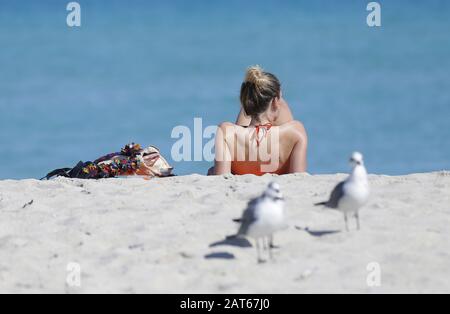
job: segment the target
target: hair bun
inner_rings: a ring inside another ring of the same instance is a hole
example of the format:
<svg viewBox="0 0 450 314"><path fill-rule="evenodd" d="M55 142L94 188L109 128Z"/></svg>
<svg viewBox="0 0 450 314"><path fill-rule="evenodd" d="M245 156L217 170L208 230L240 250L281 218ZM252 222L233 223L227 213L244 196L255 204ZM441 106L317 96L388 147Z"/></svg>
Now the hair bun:
<svg viewBox="0 0 450 314"><path fill-rule="evenodd" d="M255 65L248 68L246 73L245 82L247 82L255 84L256 86L260 86L266 79L264 71L259 65Z"/></svg>
<svg viewBox="0 0 450 314"><path fill-rule="evenodd" d="M280 98L281 84L276 76L263 70L260 66L256 65L248 68L246 72L245 79L241 86L240 98L241 104L247 115L258 120L260 114L267 110L274 98Z"/></svg>

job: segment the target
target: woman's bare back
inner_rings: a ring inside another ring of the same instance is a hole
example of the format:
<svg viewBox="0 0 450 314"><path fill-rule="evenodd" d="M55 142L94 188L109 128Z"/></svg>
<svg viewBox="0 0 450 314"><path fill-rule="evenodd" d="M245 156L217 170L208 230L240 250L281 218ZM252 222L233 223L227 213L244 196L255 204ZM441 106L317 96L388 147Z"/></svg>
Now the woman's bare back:
<svg viewBox="0 0 450 314"><path fill-rule="evenodd" d="M223 139L226 146L224 151L228 153L229 163L219 163L219 169L236 175L249 174L262 175L266 173L285 174L295 172L302 172L306 171L306 160L307 138L305 129L301 123L297 121L291 121L280 126L260 125L244 127L231 123L224 123L220 125L219 132L223 132ZM215 145L221 145L219 142Z"/></svg>

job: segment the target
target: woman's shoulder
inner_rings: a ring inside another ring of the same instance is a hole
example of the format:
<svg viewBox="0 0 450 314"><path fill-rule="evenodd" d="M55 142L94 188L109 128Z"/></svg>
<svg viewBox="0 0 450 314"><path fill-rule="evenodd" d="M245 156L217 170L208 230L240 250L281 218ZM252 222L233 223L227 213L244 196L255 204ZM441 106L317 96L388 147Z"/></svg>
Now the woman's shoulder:
<svg viewBox="0 0 450 314"><path fill-rule="evenodd" d="M223 122L219 124L218 127L217 131L225 133L228 136L235 133L238 126L234 123L230 122Z"/></svg>
<svg viewBox="0 0 450 314"><path fill-rule="evenodd" d="M223 122L218 125L218 129L221 131L227 131L227 133L234 132L234 133L238 132L242 132L248 129L248 127L242 126L235 123L229 122Z"/></svg>
<svg viewBox="0 0 450 314"><path fill-rule="evenodd" d="M222 136L223 137L228 140L232 138L237 134L239 133L238 130L240 127L240 126L234 123L230 122L223 122L219 124L217 129L217 133L220 133Z"/></svg>
<svg viewBox="0 0 450 314"><path fill-rule="evenodd" d="M294 131L299 132L305 134L307 133L304 125L301 121L295 120L293 120L282 125L279 127L283 130L290 131Z"/></svg>
<svg viewBox="0 0 450 314"><path fill-rule="evenodd" d="M223 122L219 124L218 127L219 128L224 130L225 129L231 127L235 127L239 126L234 123L230 122Z"/></svg>
<svg viewBox="0 0 450 314"><path fill-rule="evenodd" d="M304 141L306 142L308 138L306 129L303 123L297 120L293 120L293 121L288 122L280 126L281 130L290 136L291 136L297 141Z"/></svg>

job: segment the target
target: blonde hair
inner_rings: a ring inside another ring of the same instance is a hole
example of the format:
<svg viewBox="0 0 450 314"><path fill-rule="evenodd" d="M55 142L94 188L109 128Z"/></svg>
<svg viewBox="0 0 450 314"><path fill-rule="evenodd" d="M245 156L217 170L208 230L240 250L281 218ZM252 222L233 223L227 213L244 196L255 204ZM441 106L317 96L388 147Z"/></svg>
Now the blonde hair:
<svg viewBox="0 0 450 314"><path fill-rule="evenodd" d="M243 84L241 87L240 100L243 108L246 114L247 115L257 119L259 115L267 110L272 100L280 97L281 86L280 82L276 76L263 70L259 65L248 67Z"/></svg>

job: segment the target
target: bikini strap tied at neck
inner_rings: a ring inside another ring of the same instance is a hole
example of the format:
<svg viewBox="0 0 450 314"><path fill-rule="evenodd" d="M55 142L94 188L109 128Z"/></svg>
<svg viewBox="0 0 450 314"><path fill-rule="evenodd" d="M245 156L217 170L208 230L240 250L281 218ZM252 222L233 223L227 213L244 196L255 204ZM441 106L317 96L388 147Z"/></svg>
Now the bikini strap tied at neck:
<svg viewBox="0 0 450 314"><path fill-rule="evenodd" d="M272 127L273 126L271 123L267 123L267 124L260 125L256 125L255 127L256 131L256 138L257 146L259 146L261 142L267 135L269 131ZM260 135L260 133L262 130L262 135Z"/></svg>

